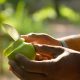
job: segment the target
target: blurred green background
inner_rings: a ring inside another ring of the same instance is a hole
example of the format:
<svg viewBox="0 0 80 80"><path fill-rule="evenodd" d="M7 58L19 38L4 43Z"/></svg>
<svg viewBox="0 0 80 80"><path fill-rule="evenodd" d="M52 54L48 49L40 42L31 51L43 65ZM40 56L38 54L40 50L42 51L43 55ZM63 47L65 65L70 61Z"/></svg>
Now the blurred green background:
<svg viewBox="0 0 80 80"><path fill-rule="evenodd" d="M62 37L74 34L79 34L80 32L80 1L78 0L0 0L0 80L17 80L17 79L8 69L8 65L7 60L4 56L3 54L3 50L10 44L12 40L4 31L2 27L2 23L6 23L11 25L17 29L20 34L27 34L33 32L46 33L52 35L52 36L57 38L58 37Z"/></svg>

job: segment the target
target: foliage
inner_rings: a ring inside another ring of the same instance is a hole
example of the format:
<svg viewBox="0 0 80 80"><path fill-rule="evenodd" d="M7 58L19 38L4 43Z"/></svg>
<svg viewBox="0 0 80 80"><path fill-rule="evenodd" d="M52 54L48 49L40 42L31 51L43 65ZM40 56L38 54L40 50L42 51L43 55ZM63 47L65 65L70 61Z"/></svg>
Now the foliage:
<svg viewBox="0 0 80 80"><path fill-rule="evenodd" d="M49 6L47 7L46 7L34 13L33 16L34 20L39 21L43 21L47 19L48 18L56 18L56 13L54 9L50 6Z"/></svg>
<svg viewBox="0 0 80 80"><path fill-rule="evenodd" d="M80 25L80 13L76 12L70 8L63 5L60 7L60 11L61 15L70 21L74 23L79 23Z"/></svg>
<svg viewBox="0 0 80 80"><path fill-rule="evenodd" d="M2 17L2 16L1 14L1 20L3 21L0 21L0 23L4 22L5 23L11 24L11 25L15 26L18 31L22 34L28 33L31 32L39 32L43 30L43 26L42 22L37 22L32 19L32 16L29 16L27 9L26 11L24 7L26 6L25 5L23 1L19 1L19 3L18 4L15 12L13 12L13 9L10 4L9 7L7 7L3 12L2 10L2 14L4 14L3 16L7 16L6 17Z"/></svg>

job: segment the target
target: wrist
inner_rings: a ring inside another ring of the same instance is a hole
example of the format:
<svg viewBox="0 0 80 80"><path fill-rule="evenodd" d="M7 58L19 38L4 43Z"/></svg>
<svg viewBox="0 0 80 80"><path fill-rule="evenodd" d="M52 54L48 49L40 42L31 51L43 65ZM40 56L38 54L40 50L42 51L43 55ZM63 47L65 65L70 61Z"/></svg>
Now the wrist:
<svg viewBox="0 0 80 80"><path fill-rule="evenodd" d="M64 47L68 48L68 46L66 42L67 41L60 41L62 47Z"/></svg>

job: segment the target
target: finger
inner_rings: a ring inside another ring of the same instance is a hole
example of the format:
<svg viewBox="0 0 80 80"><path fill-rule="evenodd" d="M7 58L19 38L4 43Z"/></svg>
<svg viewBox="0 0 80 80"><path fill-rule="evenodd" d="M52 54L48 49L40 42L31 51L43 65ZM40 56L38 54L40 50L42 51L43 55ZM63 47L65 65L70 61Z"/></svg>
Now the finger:
<svg viewBox="0 0 80 80"><path fill-rule="evenodd" d="M47 75L42 74L38 73L30 72L26 72L26 78L23 80L47 80Z"/></svg>
<svg viewBox="0 0 80 80"><path fill-rule="evenodd" d="M18 77L22 80L25 80L23 79L25 75L25 71L20 68L16 63L15 61L11 60L10 59L9 64L11 68L10 70Z"/></svg>
<svg viewBox="0 0 80 80"><path fill-rule="evenodd" d="M42 73L46 74L46 70L48 65L49 65L47 61L32 61L28 59L22 55L18 54L17 56L16 54L16 61L22 66L27 70L25 71L33 72Z"/></svg>
<svg viewBox="0 0 80 80"><path fill-rule="evenodd" d="M56 57L64 52L64 48L60 47L61 46L57 46L45 45L41 45L35 44L37 45L34 45L36 52L39 53L44 56L48 57L52 59L52 58L56 58Z"/></svg>
<svg viewBox="0 0 80 80"><path fill-rule="evenodd" d="M38 73L27 72L27 70L25 74L27 75L20 77L18 77L22 80L46 80L47 76L47 75L42 74ZM15 73L13 68L12 70L13 72L16 76L16 71Z"/></svg>
<svg viewBox="0 0 80 80"><path fill-rule="evenodd" d="M58 43L60 43L55 39L50 36L50 35L42 33L31 33L27 35L22 35L21 37L25 39L26 43L27 42L35 43L42 44L55 45Z"/></svg>

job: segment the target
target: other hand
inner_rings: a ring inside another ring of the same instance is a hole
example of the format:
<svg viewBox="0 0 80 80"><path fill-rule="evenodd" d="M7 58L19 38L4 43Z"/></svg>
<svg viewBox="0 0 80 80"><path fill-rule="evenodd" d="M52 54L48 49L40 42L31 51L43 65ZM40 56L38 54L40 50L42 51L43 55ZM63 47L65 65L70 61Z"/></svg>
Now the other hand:
<svg viewBox="0 0 80 80"><path fill-rule="evenodd" d="M56 56L54 59L46 60L38 61L34 60L30 60L22 55L18 54L17 56L16 54L16 60L10 60L9 63L11 67L12 72L18 77L22 80L80 80L80 52L79 52L65 48L58 46L53 46L55 47L44 45L40 46L36 45L35 47L37 47L36 50L36 51L40 52L40 51L44 53L44 52L48 51L46 52L50 52L47 54L53 54L54 56L54 52L56 55L57 53L61 55Z"/></svg>
<svg viewBox="0 0 80 80"><path fill-rule="evenodd" d="M54 45L61 46L61 45L60 41L47 34L43 33L31 33L29 34L20 36L25 39L26 42L29 42L35 44L41 44Z"/></svg>

